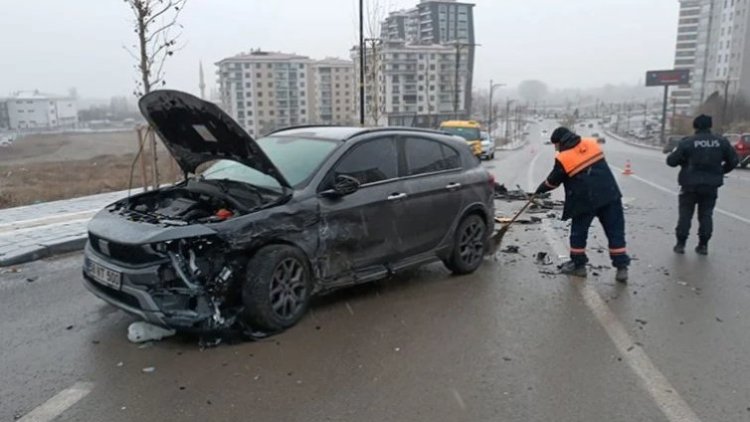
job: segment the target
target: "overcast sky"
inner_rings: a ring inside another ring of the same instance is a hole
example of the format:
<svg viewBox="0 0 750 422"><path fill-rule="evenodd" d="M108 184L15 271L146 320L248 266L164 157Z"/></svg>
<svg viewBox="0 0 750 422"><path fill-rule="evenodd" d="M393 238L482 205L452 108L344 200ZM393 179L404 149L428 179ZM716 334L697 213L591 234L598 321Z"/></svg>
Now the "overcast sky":
<svg viewBox="0 0 750 422"><path fill-rule="evenodd" d="M678 11L678 0L476 0L475 15L478 52L475 74L475 87L484 88L490 78L513 86L525 79L541 79L554 88L583 88L622 83L634 84L643 80L646 69L672 68ZM121 48L135 41L130 21L131 13L123 0L0 0L0 96L19 90L34 89L55 93L65 93L74 86L81 96L103 98L132 93L134 80L133 59ZM357 40L357 0L190 0L182 17L186 47L169 62L167 69L168 87L197 92L198 62L203 61L210 87L215 84L214 61L252 48L301 54L316 58L331 56L347 58L349 49ZM378 0L392 8L410 7L419 0Z"/></svg>

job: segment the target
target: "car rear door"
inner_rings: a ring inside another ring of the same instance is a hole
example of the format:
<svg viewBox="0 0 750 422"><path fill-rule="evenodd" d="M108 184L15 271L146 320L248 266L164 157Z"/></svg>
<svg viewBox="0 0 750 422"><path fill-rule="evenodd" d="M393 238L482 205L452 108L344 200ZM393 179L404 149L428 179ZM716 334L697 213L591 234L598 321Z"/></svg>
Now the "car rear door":
<svg viewBox="0 0 750 422"><path fill-rule="evenodd" d="M449 145L427 137L409 135L399 138L403 154L402 173L404 186L407 197L404 202L404 215L398 222L398 230L402 240L401 249L404 255L412 256L433 250L442 242L451 231L451 227L457 219L457 215L463 207L462 200L465 187L462 179L463 171L459 152Z"/></svg>
<svg viewBox="0 0 750 422"><path fill-rule="evenodd" d="M356 178L360 183L360 188L354 193L338 198L320 197L321 224L319 236L321 252L327 261L324 278L337 278L348 273L371 274L385 271L385 265L395 259L398 252L398 235L396 223L403 212L402 208L406 194L403 187L403 183L398 176L399 158L395 137L389 136L364 141L352 147L332 168L320 189L327 189L337 176L344 175Z"/></svg>

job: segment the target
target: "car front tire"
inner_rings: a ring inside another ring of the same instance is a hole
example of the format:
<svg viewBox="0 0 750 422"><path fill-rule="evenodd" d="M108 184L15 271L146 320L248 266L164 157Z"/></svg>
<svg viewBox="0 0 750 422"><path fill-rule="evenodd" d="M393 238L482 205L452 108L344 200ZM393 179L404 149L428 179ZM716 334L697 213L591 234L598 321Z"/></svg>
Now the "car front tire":
<svg viewBox="0 0 750 422"><path fill-rule="evenodd" d="M251 328L271 332L278 332L295 325L302 317L308 309L313 287L311 270L306 255L298 249L285 245L272 245L260 249L252 258L247 266L245 283L242 290L242 300L245 307L244 316L245 323Z"/></svg>
<svg viewBox="0 0 750 422"><path fill-rule="evenodd" d="M483 218L476 214L472 214L465 217L458 226L454 236L454 241L453 250L449 258L444 261L446 267L455 274L460 275L470 274L477 270L482 263L485 253L487 237L487 225Z"/></svg>

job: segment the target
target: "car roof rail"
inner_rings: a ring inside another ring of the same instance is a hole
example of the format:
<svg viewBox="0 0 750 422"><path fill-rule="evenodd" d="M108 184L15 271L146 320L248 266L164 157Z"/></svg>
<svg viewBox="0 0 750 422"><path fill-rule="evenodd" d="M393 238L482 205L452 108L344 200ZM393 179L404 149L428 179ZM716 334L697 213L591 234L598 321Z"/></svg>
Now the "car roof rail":
<svg viewBox="0 0 750 422"><path fill-rule="evenodd" d="M328 127L344 127L346 126L331 124L330 125L324 124L307 124L303 125L298 125L285 127L274 130L270 132L263 136L268 136L277 133L289 130L309 128Z"/></svg>
<svg viewBox="0 0 750 422"><path fill-rule="evenodd" d="M392 131L412 132L419 133L424 133L437 134L447 136L451 136L452 134L442 131L433 129L421 128L410 127L392 126L387 127L363 128L360 132L353 134L344 140L346 141L361 135L381 132Z"/></svg>

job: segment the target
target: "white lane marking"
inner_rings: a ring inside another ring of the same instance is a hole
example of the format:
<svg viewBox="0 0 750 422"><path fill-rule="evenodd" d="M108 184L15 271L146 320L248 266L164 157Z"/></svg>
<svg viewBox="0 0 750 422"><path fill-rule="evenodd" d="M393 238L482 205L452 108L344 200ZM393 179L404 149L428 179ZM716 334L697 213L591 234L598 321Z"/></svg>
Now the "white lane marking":
<svg viewBox="0 0 750 422"><path fill-rule="evenodd" d="M586 305L606 332L624 360L638 377L644 388L670 422L701 422L698 417L667 379L656 367L642 348L631 338L626 329L595 289L584 280L578 280L574 282ZM558 256L565 256L567 252L563 242L557 238L549 222L544 221L544 230L548 242Z"/></svg>
<svg viewBox="0 0 750 422"><path fill-rule="evenodd" d="M658 407L670 422L702 422L667 379L656 367L642 348L636 345L624 326L593 287L585 282L578 280L575 284L586 305L606 332L622 357L628 365L639 378L644 388ZM557 255L563 257L567 255L567 249L564 242L555 234L549 221L545 219L543 226L547 242ZM530 165L528 170L529 180L533 178L535 159Z"/></svg>
<svg viewBox="0 0 750 422"><path fill-rule="evenodd" d="M527 173L527 189L531 191L536 189L534 185L535 183L533 176L534 178L533 171L537 161L541 154L541 151L536 154L532 160L529 165L529 170Z"/></svg>
<svg viewBox="0 0 750 422"><path fill-rule="evenodd" d="M675 196L679 196L679 192L670 189L665 187L646 179L636 175L627 176L650 186L656 189ZM739 215L730 211L725 210L720 208L715 208L716 212L725 216L732 218L736 220L750 225L750 219ZM610 164L611 168L620 172L624 170Z"/></svg>
<svg viewBox="0 0 750 422"><path fill-rule="evenodd" d="M71 387L61 391L41 405L34 409L17 421L20 422L48 422L53 420L65 411L90 393L93 387L93 383L87 382L77 382Z"/></svg>

